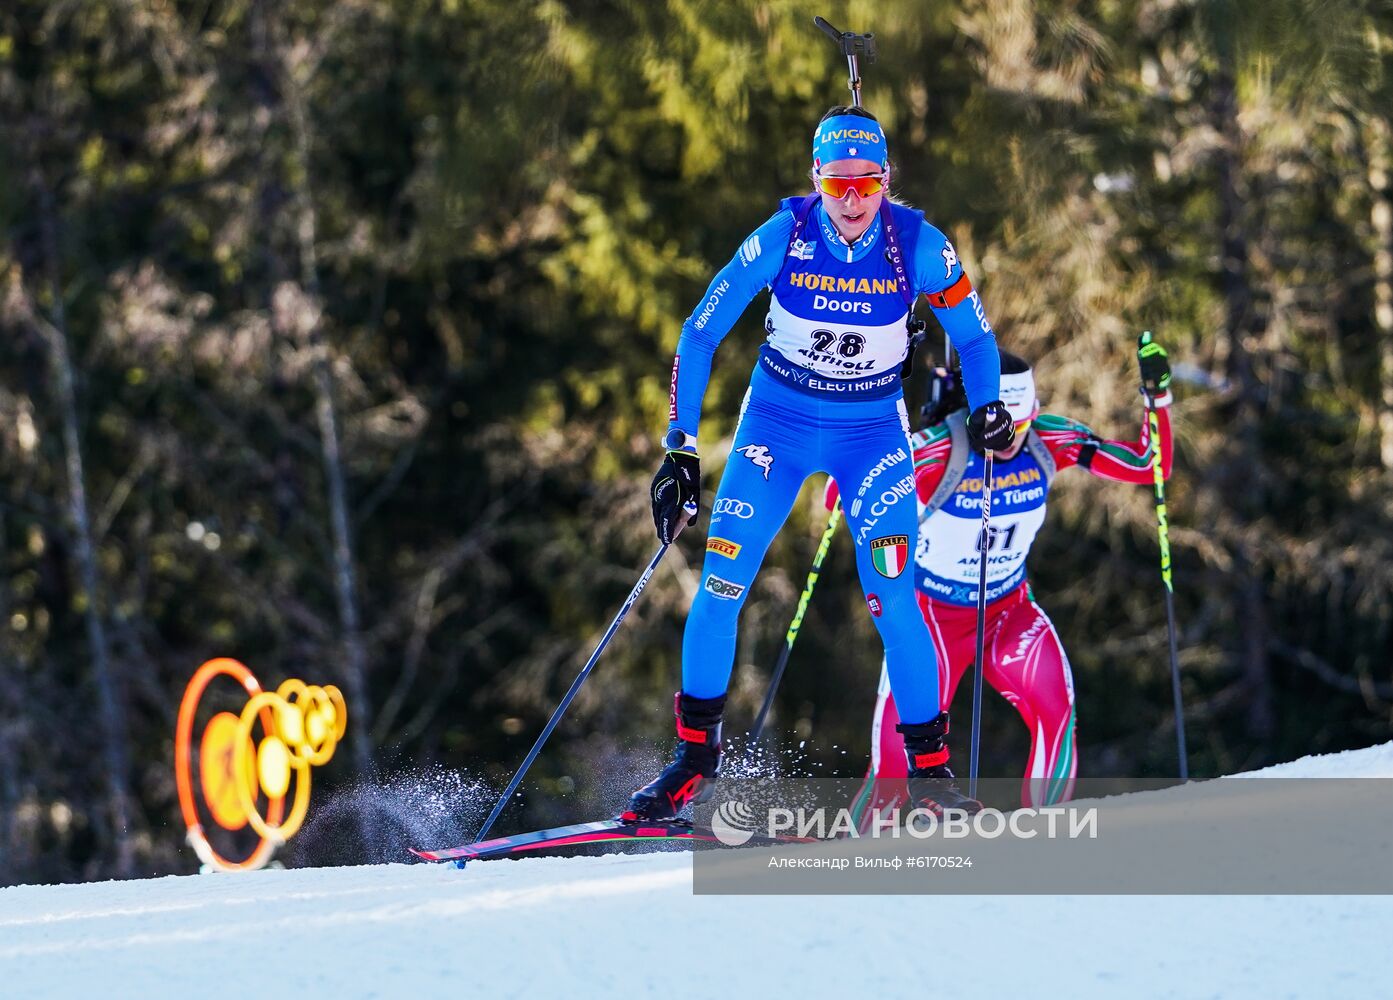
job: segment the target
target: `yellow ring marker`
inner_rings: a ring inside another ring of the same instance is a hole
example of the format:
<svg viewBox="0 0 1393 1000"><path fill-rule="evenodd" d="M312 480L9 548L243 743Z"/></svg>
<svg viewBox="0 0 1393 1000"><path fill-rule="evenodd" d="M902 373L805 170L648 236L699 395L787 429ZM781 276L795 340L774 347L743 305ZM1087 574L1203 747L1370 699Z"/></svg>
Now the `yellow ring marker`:
<svg viewBox="0 0 1393 1000"><path fill-rule="evenodd" d="M336 740L342 740L346 732L346 720L347 716L346 701L336 685L326 685L323 689L329 697L330 701L335 713L334 718L336 730Z"/></svg>
<svg viewBox="0 0 1393 1000"><path fill-rule="evenodd" d="M191 846L207 867L228 871L263 868L276 847L298 832L307 814L310 794L310 767L328 762L346 731L346 703L337 686L314 687L298 679L288 679L273 693L264 691L246 666L231 658L219 658L202 663L185 689L176 726L175 751L176 784ZM239 682L250 697L240 715L220 711L206 725L200 742L199 775L204 802L218 825L234 833L250 825L261 839L249 857L240 863L219 856L203 833L193 789L191 762L192 731L199 701L212 679L225 675ZM283 820L291 781L297 785L288 816ZM252 730L258 720L264 733L259 744L253 741ZM264 793L268 802L264 817L257 807L257 797Z"/></svg>
<svg viewBox="0 0 1393 1000"><path fill-rule="evenodd" d="M219 826L234 832L243 829L248 823L247 813L242 809L235 785L238 771L233 756L234 752L253 758L256 751L249 743L238 745L236 739L239 717L229 712L220 712L211 719L205 728L200 744L199 760L201 784L204 800Z"/></svg>
<svg viewBox="0 0 1393 1000"><path fill-rule="evenodd" d="M296 790L289 815L281 825L268 824L256 809L252 796L253 776L242 758L238 758L238 774L237 789L242 807L247 813L250 824L261 836L278 844L283 843L297 832L304 820L308 809L310 785L309 764L304 760L288 755L289 764L296 774ZM253 697L243 709L238 728L238 739L250 739L250 733L261 709L267 707L278 709L287 704L277 693L263 692Z"/></svg>
<svg viewBox="0 0 1393 1000"><path fill-rule="evenodd" d="M256 772L261 789L269 796L282 796L286 794L291 780L292 771L290 754L284 742L278 736L268 736L262 740L256 752Z"/></svg>
<svg viewBox="0 0 1393 1000"><path fill-rule="evenodd" d="M284 701L284 708L278 709L277 718L277 731L289 750L292 756L310 762L310 755L305 745L303 711L299 704L307 695L309 688L302 680L291 678L282 683L275 693Z"/></svg>
<svg viewBox="0 0 1393 1000"><path fill-rule="evenodd" d="M307 739L305 748L309 761L316 766L325 764L333 755L337 742L336 726L331 722L325 722L325 712L334 713L334 707L328 695L322 688L310 687L301 705L305 714L304 727Z"/></svg>
<svg viewBox="0 0 1393 1000"><path fill-rule="evenodd" d="M192 732L198 705L209 684L218 677L225 676L239 682L250 697L262 691L256 679L245 665L235 659L218 657L201 664L186 687L180 706L176 724L175 745L175 768L176 786L181 811L187 830L187 840L201 861L209 867L221 871L255 870L264 867L273 853L276 845L266 838L261 839L247 858L237 861L223 857L212 846L203 831L193 787L191 762ZM268 817L272 823L278 823L284 811L284 798L272 798L268 806ZM269 732L273 723L268 713L262 717L263 727Z"/></svg>

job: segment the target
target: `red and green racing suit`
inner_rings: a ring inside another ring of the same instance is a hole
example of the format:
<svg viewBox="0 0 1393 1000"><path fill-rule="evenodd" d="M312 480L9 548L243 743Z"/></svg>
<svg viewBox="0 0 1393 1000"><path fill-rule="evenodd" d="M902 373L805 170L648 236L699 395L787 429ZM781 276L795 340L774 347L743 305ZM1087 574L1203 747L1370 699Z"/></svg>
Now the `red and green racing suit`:
<svg viewBox="0 0 1393 1000"><path fill-rule="evenodd" d="M1069 799L1077 770L1073 682L1069 662L1054 625L1035 601L1026 577L1026 558L1045 517L1046 499L1054 474L1076 465L1105 480L1137 484L1152 483L1153 444L1145 414L1137 441L1103 440L1080 422L1044 413L1035 419L1031 432L1036 441L1008 461L994 462L985 631L985 681L1019 712L1031 736L1022 789L1022 804L1039 807ZM940 506L921 515L915 566L917 598L934 643L940 668L941 703L946 709L975 657L983 457L973 452L956 487ZM903 802L906 764L902 738L895 729L899 716L883 670L871 730L872 765L853 809L859 823L868 823L872 808L883 815ZM935 496L951 463L953 438L947 422L918 431L912 438L916 484L921 508ZM1158 408L1159 454L1163 476L1170 473L1173 446L1167 407Z"/></svg>

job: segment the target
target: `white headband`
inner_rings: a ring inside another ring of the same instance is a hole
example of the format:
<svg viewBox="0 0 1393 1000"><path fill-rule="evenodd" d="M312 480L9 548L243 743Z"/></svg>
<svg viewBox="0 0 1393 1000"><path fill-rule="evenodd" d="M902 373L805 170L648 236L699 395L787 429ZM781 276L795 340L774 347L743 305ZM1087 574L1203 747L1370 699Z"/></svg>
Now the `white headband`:
<svg viewBox="0 0 1393 1000"><path fill-rule="evenodd" d="M1036 405L1035 385L1032 371L1028 370L1022 373L1004 374L1000 375L1000 397L1015 423L1033 418Z"/></svg>

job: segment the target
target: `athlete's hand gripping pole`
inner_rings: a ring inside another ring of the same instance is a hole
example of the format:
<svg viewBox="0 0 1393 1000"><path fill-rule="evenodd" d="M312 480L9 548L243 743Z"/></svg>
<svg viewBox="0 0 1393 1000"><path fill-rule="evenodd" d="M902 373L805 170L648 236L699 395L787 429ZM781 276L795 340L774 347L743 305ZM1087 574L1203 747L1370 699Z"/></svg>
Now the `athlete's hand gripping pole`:
<svg viewBox="0 0 1393 1000"><path fill-rule="evenodd" d="M653 517L659 541L665 544L671 544L686 525L695 521L699 511L700 485L700 461L695 449L695 439L690 439L681 430L672 430L664 439L666 450L664 460L650 486L650 498Z"/></svg>
<svg viewBox="0 0 1393 1000"><path fill-rule="evenodd" d="M980 563L976 629L976 660L974 668L972 717L972 732L970 748L968 797L973 799L977 798L977 784L979 769L979 752L984 671L985 614L987 583L987 565L990 547L990 515L992 498L993 450L987 449L984 454L985 466L982 488L982 519L978 545ZM939 669L947 669L947 664L940 664Z"/></svg>
<svg viewBox="0 0 1393 1000"><path fill-rule="evenodd" d="M750 732L749 741L753 746L760 738L795 641L798 634L832 540L842 517L842 510L839 498L833 501L827 523L823 533L795 613L786 635L786 639L773 672L765 698Z"/></svg>
<svg viewBox="0 0 1393 1000"><path fill-rule="evenodd" d="M587 662L572 683L522 764L495 805L475 837L475 842L485 840L492 826L517 789L524 776L581 687L627 614L637 601L671 543L663 543L649 562L641 577L633 588ZM694 507L691 512L695 515Z"/></svg>
<svg viewBox="0 0 1393 1000"><path fill-rule="evenodd" d="M1151 332L1146 330L1138 339L1138 357L1142 375L1142 391L1147 403L1149 432L1152 449L1152 463L1162 580L1165 588L1165 601L1177 744L1179 777L1182 782L1188 781L1188 760L1178 654L1177 630L1174 606L1172 572L1168 532L1168 519L1160 452L1160 435L1156 400L1168 393L1171 375L1167 354L1164 348L1153 340Z"/></svg>

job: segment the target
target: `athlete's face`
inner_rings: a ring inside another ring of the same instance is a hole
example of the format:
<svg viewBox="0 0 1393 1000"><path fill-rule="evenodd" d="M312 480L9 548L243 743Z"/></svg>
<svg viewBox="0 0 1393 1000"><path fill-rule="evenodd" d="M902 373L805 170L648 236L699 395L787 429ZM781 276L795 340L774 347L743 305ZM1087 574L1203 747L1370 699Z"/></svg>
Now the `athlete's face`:
<svg viewBox="0 0 1393 1000"><path fill-rule="evenodd" d="M850 243L860 238L869 227L884 198L884 187L889 181L889 170L874 161L862 159L847 159L824 164L816 173L822 177L853 177L883 174L882 190L868 196L863 197L854 190L848 190L843 198L837 199L823 190L821 198L824 210L843 239Z"/></svg>
<svg viewBox="0 0 1393 1000"><path fill-rule="evenodd" d="M1004 450L993 450L993 460L1008 461L1018 455L1025 445L1033 420L1033 414L1031 419L1016 421L1015 426L1015 434L1011 446Z"/></svg>
<svg viewBox="0 0 1393 1000"><path fill-rule="evenodd" d="M997 450L993 451L993 456L994 460L1003 461L1008 461L1018 455L1024 446L1029 427L1028 422L1024 431L1018 427L1016 435L1012 442L1011 446L1005 450Z"/></svg>

